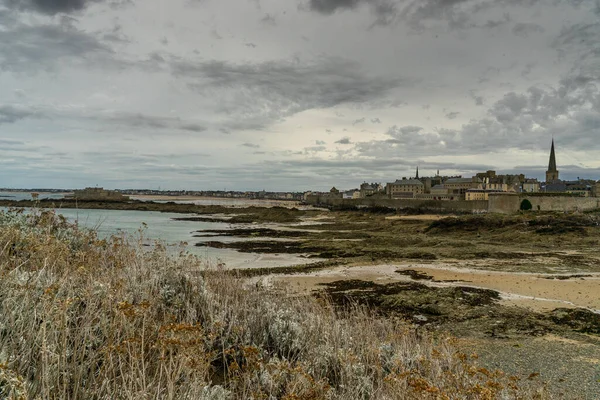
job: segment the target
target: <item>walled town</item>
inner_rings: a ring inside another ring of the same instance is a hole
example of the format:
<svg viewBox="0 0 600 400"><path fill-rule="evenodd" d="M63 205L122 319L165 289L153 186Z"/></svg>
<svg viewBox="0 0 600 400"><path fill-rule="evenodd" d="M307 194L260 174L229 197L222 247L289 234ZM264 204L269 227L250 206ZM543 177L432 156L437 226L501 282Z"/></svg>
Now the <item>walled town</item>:
<svg viewBox="0 0 600 400"><path fill-rule="evenodd" d="M305 193L305 200L312 204L335 205L352 205L427 208L434 209L502 212L507 213L515 211L533 209L548 211L580 211L598 208L599 204L596 198L600 197L600 181L589 179L578 179L574 181L560 180L556 162L554 139L552 141L546 178L542 183L535 178L529 178L522 174L498 174L493 170L477 173L473 177L453 176L442 176L438 171L433 177L420 177L418 166L414 177L403 177L387 184L363 182L358 189L340 190L334 187L327 193Z"/></svg>

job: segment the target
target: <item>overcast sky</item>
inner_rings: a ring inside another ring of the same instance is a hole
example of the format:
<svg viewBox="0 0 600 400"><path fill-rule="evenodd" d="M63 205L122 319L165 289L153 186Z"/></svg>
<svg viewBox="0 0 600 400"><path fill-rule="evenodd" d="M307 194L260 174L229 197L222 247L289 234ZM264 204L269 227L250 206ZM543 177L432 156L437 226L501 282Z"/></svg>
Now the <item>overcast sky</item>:
<svg viewBox="0 0 600 400"><path fill-rule="evenodd" d="M600 178L600 0L0 0L0 187L80 187L245 190L300 190L356 187L364 181L387 182L413 174L418 164L421 175L473 174L488 169L543 178L547 166L551 138L555 137L558 168L563 178Z"/></svg>

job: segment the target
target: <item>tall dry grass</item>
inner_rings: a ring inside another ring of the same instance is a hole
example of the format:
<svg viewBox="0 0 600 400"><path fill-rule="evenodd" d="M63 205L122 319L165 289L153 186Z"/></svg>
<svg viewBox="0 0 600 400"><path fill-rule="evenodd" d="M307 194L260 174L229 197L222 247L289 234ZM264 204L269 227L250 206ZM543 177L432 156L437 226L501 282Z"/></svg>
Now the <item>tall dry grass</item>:
<svg viewBox="0 0 600 400"><path fill-rule="evenodd" d="M450 339L434 340L400 321L381 319L359 309L338 313L329 305L314 299L285 296L254 286L245 285L243 280L219 271L206 271L196 258L182 254L172 257L160 243L149 249L133 238L116 237L101 241L94 232L78 229L52 213L34 210L30 215L13 212L0 213L0 398L23 399L334 399L458 399L543 398L543 391L523 391L515 380L473 365L468 356L455 352Z"/></svg>

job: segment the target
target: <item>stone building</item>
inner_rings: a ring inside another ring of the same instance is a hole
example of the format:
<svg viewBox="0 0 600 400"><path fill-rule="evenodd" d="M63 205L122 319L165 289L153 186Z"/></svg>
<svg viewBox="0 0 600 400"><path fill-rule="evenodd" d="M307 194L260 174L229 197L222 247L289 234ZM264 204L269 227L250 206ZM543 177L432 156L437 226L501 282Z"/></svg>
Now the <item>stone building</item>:
<svg viewBox="0 0 600 400"><path fill-rule="evenodd" d="M465 193L465 200L469 201L482 200L489 200L489 195L492 193L505 193L507 192L503 190L493 189L468 189Z"/></svg>
<svg viewBox="0 0 600 400"><path fill-rule="evenodd" d="M474 177L472 178L450 178L444 182L444 186L447 190L448 194L453 194L464 195L468 189L482 189L482 182L480 178Z"/></svg>
<svg viewBox="0 0 600 400"><path fill-rule="evenodd" d="M530 179L525 179L525 180L522 185L522 192L529 193L536 193L540 191L540 184L537 179L532 178Z"/></svg>
<svg viewBox="0 0 600 400"><path fill-rule="evenodd" d="M360 197L363 198L371 196L379 192L383 189L382 185L379 183L371 183L363 182L360 186Z"/></svg>
<svg viewBox="0 0 600 400"><path fill-rule="evenodd" d="M448 189L442 184L438 184L430 188L430 194L437 196L446 195L448 194Z"/></svg>
<svg viewBox="0 0 600 400"><path fill-rule="evenodd" d="M117 202L122 201L128 201L129 197L122 194L118 192L110 190L106 190L100 187L89 187L82 190L74 190L72 197L77 200L88 201L113 201Z"/></svg>
<svg viewBox="0 0 600 400"><path fill-rule="evenodd" d="M402 180L397 180L391 183L387 183L386 188L386 194L391 198L414 198L418 194L424 194L424 184L420 181L416 179L412 179L402 178Z"/></svg>

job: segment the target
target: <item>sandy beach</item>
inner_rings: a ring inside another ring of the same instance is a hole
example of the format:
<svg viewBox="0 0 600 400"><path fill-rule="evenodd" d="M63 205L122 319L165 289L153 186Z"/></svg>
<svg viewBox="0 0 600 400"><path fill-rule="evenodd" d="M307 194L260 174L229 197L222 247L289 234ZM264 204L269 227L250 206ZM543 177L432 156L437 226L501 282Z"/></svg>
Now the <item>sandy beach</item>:
<svg viewBox="0 0 600 400"><path fill-rule="evenodd" d="M561 307L581 307L600 312L600 297L597 292L600 287L600 273L586 274L590 276L561 279L550 279L561 275L546 275L535 273L511 273L457 268L454 264L440 263L430 264L403 263L399 264L386 264L352 267L340 267L319 271L305 275L277 276L270 278L273 283L286 283L292 291L305 292L319 289L320 284L343 280L357 279L385 283L412 280L409 276L398 274L397 270L410 269L432 276L432 280L419 280L420 283L435 286L468 286L496 290L502 294L502 303L509 305L516 305L537 311L546 311Z"/></svg>

